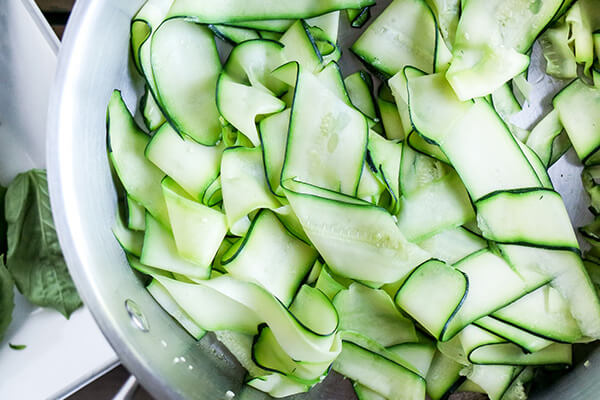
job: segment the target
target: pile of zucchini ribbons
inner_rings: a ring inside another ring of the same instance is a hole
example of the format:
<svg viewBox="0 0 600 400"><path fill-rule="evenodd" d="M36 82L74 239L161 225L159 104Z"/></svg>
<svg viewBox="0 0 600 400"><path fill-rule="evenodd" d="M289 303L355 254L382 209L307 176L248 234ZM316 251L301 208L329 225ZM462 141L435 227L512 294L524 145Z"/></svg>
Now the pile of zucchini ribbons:
<svg viewBox="0 0 600 400"><path fill-rule="evenodd" d="M594 55L600 51L600 10L592 0L427 0L393 0L377 18L368 21L375 0L226 0L148 0L131 21L131 45L134 62L147 87L139 105L146 127L140 128L117 90L108 104L108 152L123 193L114 231L132 268L149 277L148 292L197 340L211 330L248 371L247 385L278 398L307 391L321 382L331 369L349 378L359 399L440 399L455 391L483 392L493 400L523 399L537 368L568 368L572 362L572 344L600 339L600 304L594 282L600 273L593 254L600 254L600 220L582 230L597 248L585 262L564 204L546 171L572 145L585 165L584 182L596 213L600 212L600 166L600 93ZM554 98L554 108L530 131L511 122L532 89L527 79L531 48L539 35L550 74L574 80ZM358 57L382 82L376 92L370 73L360 71L344 76L338 64L343 51L345 57ZM367 26L347 52L338 45L339 26L360 27ZM228 55L219 44L221 38L234 46Z"/></svg>

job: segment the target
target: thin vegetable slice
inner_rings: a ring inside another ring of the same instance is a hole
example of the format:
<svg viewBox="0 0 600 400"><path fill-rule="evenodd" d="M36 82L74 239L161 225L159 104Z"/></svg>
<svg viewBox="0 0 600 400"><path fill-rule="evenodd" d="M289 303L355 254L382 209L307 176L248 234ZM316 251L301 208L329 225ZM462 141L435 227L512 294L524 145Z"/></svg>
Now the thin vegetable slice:
<svg viewBox="0 0 600 400"><path fill-rule="evenodd" d="M299 19L313 17L337 10L346 9L358 9L374 4L374 0L325 0L317 2L306 0L265 1L259 0L227 0L208 7L204 1L186 0L176 0L169 12L170 17L176 16L189 17L201 23L217 23L253 21L267 19Z"/></svg>
<svg viewBox="0 0 600 400"><path fill-rule="evenodd" d="M216 78L222 69L212 33L208 28L182 19L170 19L163 22L152 37L151 52L152 71L156 85L157 99L161 106L169 123L181 134L186 134L203 145L215 145L222 131L215 99Z"/></svg>
<svg viewBox="0 0 600 400"><path fill-rule="evenodd" d="M412 66L430 73L435 70L435 61L437 34L436 23L432 12L424 0L395 0L385 10L364 32L351 48L361 59L388 77L394 75L406 66Z"/></svg>
<svg viewBox="0 0 600 400"><path fill-rule="evenodd" d="M367 122L363 115L340 100L320 83L316 77L299 67L294 100L290 122L286 154L281 180L295 179L328 189L351 195L356 193L365 154L367 141Z"/></svg>
<svg viewBox="0 0 600 400"><path fill-rule="evenodd" d="M391 215L384 210L368 203L354 200L337 194L334 199L297 191L286 188L286 195L293 209L298 216L306 233L332 270L340 275L355 279L387 283L395 282L405 276L417 265L429 257L424 251L407 241L395 224ZM298 190L303 190L306 186L297 183ZM366 269L367 264L370 268Z"/></svg>
<svg viewBox="0 0 600 400"><path fill-rule="evenodd" d="M255 217L253 223L239 248L232 254L226 253L223 257L222 263L225 268L233 277L260 284L287 306L291 303L302 281L307 275L317 256L314 249L295 237L286 229L272 212L264 210Z"/></svg>
<svg viewBox="0 0 600 400"><path fill-rule="evenodd" d="M160 184L165 174L157 168L144 157L144 151L150 139L136 124L128 110L119 91L114 91L109 102L107 114L107 127L109 156L116 171L125 189L131 198L137 201L143 206L157 219L166 226L168 226L168 215L165 203L160 188Z"/></svg>

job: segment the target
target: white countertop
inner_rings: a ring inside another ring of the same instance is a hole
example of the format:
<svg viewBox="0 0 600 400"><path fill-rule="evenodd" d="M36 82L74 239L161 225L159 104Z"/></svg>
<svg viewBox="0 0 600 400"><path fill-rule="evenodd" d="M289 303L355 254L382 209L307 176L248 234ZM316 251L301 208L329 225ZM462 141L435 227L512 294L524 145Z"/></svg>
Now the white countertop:
<svg viewBox="0 0 600 400"><path fill-rule="evenodd" d="M96 325L89 311L85 308L76 311L68 321L56 311L33 306L16 291L16 305L13 315L13 321L0 346L0 399L49 399L60 398L119 362L117 357ZM32 0L8 0L0 10L0 184L6 185L17 173L34 167L43 168L45 164L45 132L48 97L53 79L59 42ZM27 345L26 349L18 351L8 347L8 343Z"/></svg>

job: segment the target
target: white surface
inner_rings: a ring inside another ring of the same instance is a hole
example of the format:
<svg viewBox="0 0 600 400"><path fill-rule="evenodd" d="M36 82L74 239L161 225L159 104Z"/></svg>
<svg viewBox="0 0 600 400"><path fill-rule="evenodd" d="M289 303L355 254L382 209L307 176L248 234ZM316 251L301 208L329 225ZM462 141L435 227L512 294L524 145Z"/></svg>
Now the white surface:
<svg viewBox="0 0 600 400"><path fill-rule="evenodd" d="M87 309L77 310L68 321L58 312L33 306L17 293L13 321L0 347L0 399L50 399L59 398L116 363L118 359L104 338ZM5 185L19 172L35 167L45 167L45 134L47 102L55 70L58 41L34 4L32 0L6 0L0 9L0 183ZM27 345L26 350L16 351L9 348L8 343Z"/></svg>

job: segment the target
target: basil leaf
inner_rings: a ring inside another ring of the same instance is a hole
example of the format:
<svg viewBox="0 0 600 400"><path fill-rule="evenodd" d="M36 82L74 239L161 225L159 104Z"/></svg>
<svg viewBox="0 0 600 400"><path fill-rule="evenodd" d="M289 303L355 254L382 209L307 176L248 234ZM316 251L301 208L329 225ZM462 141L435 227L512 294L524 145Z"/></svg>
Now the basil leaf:
<svg viewBox="0 0 600 400"><path fill-rule="evenodd" d="M7 228L6 223L4 212L4 201L7 188L0 186L0 254L5 254L7 250L6 236L6 232Z"/></svg>
<svg viewBox="0 0 600 400"><path fill-rule="evenodd" d="M18 175L8 188L5 201L5 213L8 226L7 239L8 243L7 266L20 292L31 302L40 306L54 308L67 318L82 304L68 271L58 240L51 211L47 185L47 179L45 170L33 170Z"/></svg>
<svg viewBox="0 0 600 400"><path fill-rule="evenodd" d="M4 264L4 256L0 254L0 342L11 321L14 307L14 302L13 281L7 269Z"/></svg>
<svg viewBox="0 0 600 400"><path fill-rule="evenodd" d="M14 350L23 350L28 346L20 344L15 344L9 343L9 347Z"/></svg>

